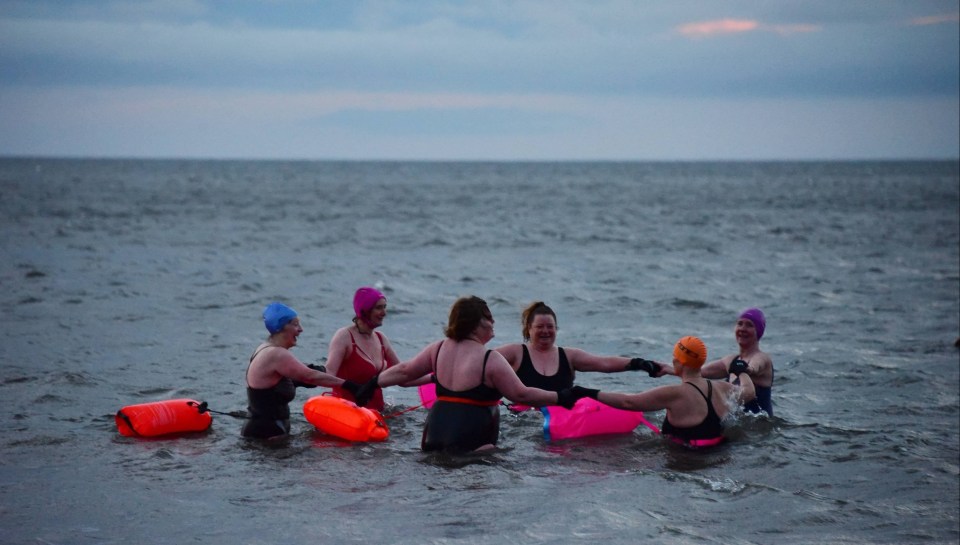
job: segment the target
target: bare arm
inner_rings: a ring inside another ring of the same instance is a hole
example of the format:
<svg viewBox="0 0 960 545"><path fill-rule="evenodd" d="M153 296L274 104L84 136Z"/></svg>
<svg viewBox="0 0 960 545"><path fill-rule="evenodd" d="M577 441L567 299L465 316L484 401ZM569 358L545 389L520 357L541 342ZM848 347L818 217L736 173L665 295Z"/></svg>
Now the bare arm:
<svg viewBox="0 0 960 545"><path fill-rule="evenodd" d="M297 359L293 354L288 351L284 354L278 355L274 361L274 370L281 375L289 378L295 381L310 384L327 387L341 386L345 381L331 374L315 370L308 367Z"/></svg>
<svg viewBox="0 0 960 545"><path fill-rule="evenodd" d="M667 385L654 388L641 393L631 394L600 391L596 399L607 405L617 408L635 411L655 411L665 409L678 397L678 385Z"/></svg>
<svg viewBox="0 0 960 545"><path fill-rule="evenodd" d="M399 358L396 354L389 340L386 336L382 336L386 358L387 369L391 368L400 364ZM429 374L425 374L417 379L410 381L400 383L399 385L405 387L414 387L431 382Z"/></svg>
<svg viewBox="0 0 960 545"><path fill-rule="evenodd" d="M611 373L625 371L630 362L631 358L616 356L598 356L576 348L563 348L568 360L577 371Z"/></svg>
<svg viewBox="0 0 960 545"><path fill-rule="evenodd" d="M335 376L337 375L339 368L347 354L350 347L349 335L345 328L336 331L329 344L327 360L325 365L328 373Z"/></svg>
<svg viewBox="0 0 960 545"><path fill-rule="evenodd" d="M756 393L754 384L748 373L742 373L738 376L730 374L729 381L736 384L735 380L739 377L739 387L737 390L738 401L741 405L753 401L756 397Z"/></svg>
<svg viewBox="0 0 960 545"><path fill-rule="evenodd" d="M380 373L377 383L380 387L384 387L401 384L406 385L414 385L412 381L422 382L417 380L427 376L432 372L434 364L433 359L437 352L437 348L441 340L429 345L425 348L412 359L395 365Z"/></svg>
<svg viewBox="0 0 960 545"><path fill-rule="evenodd" d="M535 388L531 388L524 385L511 367L499 352L494 351L487 363L486 376L495 388L511 401L536 407L548 405L558 405L558 393Z"/></svg>
<svg viewBox="0 0 960 545"><path fill-rule="evenodd" d="M495 349L495 351L500 353L504 357L507 362L515 371L519 369L522 359L522 344L516 343L504 345Z"/></svg>
<svg viewBox="0 0 960 545"><path fill-rule="evenodd" d="M704 364L701 368L700 372L703 377L709 379L723 379L727 377L729 364L733 360L734 356L733 354L717 360Z"/></svg>
<svg viewBox="0 0 960 545"><path fill-rule="evenodd" d="M653 364L656 371L652 376L659 377L669 374L674 374L671 366L652 360L647 360L640 358L632 358L617 356L602 356L594 355L576 348L565 348L565 353L576 371L613 373L614 372L648 370L642 366L634 367L634 362L639 363L646 361Z"/></svg>

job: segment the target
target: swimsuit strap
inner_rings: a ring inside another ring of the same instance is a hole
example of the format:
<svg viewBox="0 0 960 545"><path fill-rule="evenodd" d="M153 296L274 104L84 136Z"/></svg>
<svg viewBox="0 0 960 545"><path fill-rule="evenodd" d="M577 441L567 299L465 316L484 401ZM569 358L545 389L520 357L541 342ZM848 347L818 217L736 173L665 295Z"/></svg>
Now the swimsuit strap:
<svg viewBox="0 0 960 545"><path fill-rule="evenodd" d="M485 356L483 362L481 373L481 381L480 385L482 386L485 385L485 370L487 362L487 361L492 350L488 349L485 354Z"/></svg>
<svg viewBox="0 0 960 545"><path fill-rule="evenodd" d="M381 372L387 368L388 364L386 354L385 345L383 342L383 338L380 332L375 332L381 343L381 350L382 360L379 367L373 362L371 357L357 344L351 331L347 330L350 336L352 345L354 352L358 352L371 359L368 361L376 370Z"/></svg>
<svg viewBox="0 0 960 545"><path fill-rule="evenodd" d="M573 372L574 370L572 365L566 357L564 349L562 347L558 347L558 361L560 362L567 361L567 367ZM559 372L559 364L558 366L558 374Z"/></svg>
<svg viewBox="0 0 960 545"><path fill-rule="evenodd" d="M709 380L707 381L708 387L708 395L704 395L702 391L699 387L694 384L690 382L685 383L695 388L702 397L706 400L709 406L712 395L712 385Z"/></svg>
<svg viewBox="0 0 960 545"><path fill-rule="evenodd" d="M262 351L268 348L272 347L276 347L276 345L268 344L270 343L265 343L265 344L257 349L251 356L248 363L252 363L253 359Z"/></svg>
<svg viewBox="0 0 960 545"><path fill-rule="evenodd" d="M434 375L436 374L438 362L439 360L439 353L441 348L444 341L442 339L439 344L438 342L438 347L435 355L433 363L433 367Z"/></svg>
<svg viewBox="0 0 960 545"><path fill-rule="evenodd" d="M384 343L382 334L379 332L375 332L379 339L381 343L381 347L382 361L383 367L381 371L386 369L389 365L387 358L386 348Z"/></svg>
<svg viewBox="0 0 960 545"><path fill-rule="evenodd" d="M249 373L249 369L252 364L253 359L262 351L267 348L276 346L266 343L264 345L255 350L255 351L251 356L249 360L247 369L245 373L245 380L247 380ZM249 382L247 382L247 386L249 387Z"/></svg>

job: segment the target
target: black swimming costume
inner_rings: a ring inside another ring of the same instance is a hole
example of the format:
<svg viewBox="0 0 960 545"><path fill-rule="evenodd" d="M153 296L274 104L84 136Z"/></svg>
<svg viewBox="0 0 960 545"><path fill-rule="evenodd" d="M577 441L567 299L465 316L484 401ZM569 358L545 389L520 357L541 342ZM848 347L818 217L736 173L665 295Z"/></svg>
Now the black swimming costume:
<svg viewBox="0 0 960 545"><path fill-rule="evenodd" d="M694 383L685 382L695 388L706 401L708 411L703 421L695 426L682 428L672 425L665 415L661 430L664 435L668 435L686 441L711 439L715 439L723 436L723 428L719 417L714 409L712 402L712 384L708 379L708 394L704 395L702 391Z"/></svg>
<svg viewBox="0 0 960 545"><path fill-rule="evenodd" d="M437 399L427 416L421 442L422 451L469 452L487 444L496 445L499 435L499 404L502 394L496 389L483 384L486 364L491 351L485 353L481 374L481 383L476 387L463 391L452 391L441 385L435 376Z"/></svg>
<svg viewBox="0 0 960 545"><path fill-rule="evenodd" d="M290 420L289 402L295 398L295 387L291 379L285 377L272 387L261 389L247 387L249 420L245 424L242 430L242 436L247 437L267 438L287 434L290 430Z"/></svg>
<svg viewBox="0 0 960 545"><path fill-rule="evenodd" d="M558 392L564 389L572 387L574 381L573 372L563 349L558 347L559 355L559 367L557 372L553 375L547 376L540 373L536 370L532 362L528 348L525 344L522 345L523 355L520 365L516 373L525 386L551 391Z"/></svg>
<svg viewBox="0 0 960 545"><path fill-rule="evenodd" d="M771 386L761 386L754 384L756 398L743 406L745 412L749 412L755 414L762 412L766 412L769 416L773 416L772 399L772 391L773 369L771 369ZM738 354L737 358L741 358Z"/></svg>
<svg viewBox="0 0 960 545"><path fill-rule="evenodd" d="M253 388L248 385L247 390L249 419L245 424L241 432L243 437L268 438L287 434L290 430L290 417L289 404L295 397L295 384L290 378L284 377L275 385L268 388ZM254 358L265 346L253 354L250 359L251 364Z"/></svg>
<svg viewBox="0 0 960 545"><path fill-rule="evenodd" d="M744 410L751 413L758 414L762 411L765 411L769 416L773 416L772 399L772 386L759 386L755 384L756 398L750 402L744 405ZM773 377L771 369L771 381Z"/></svg>

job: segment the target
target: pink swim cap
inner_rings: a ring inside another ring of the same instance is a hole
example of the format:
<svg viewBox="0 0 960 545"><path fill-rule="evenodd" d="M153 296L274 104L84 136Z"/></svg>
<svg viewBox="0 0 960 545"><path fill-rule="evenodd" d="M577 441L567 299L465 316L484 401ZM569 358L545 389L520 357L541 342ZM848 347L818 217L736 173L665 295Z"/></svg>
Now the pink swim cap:
<svg viewBox="0 0 960 545"><path fill-rule="evenodd" d="M366 322L363 314L374 308L380 299L385 299L384 294L378 290L372 287L361 287L356 292L353 301L354 308L356 317Z"/></svg>
<svg viewBox="0 0 960 545"><path fill-rule="evenodd" d="M745 318L750 320L754 324L757 334L758 341L762 338L765 328L765 317L763 312L757 308L748 308L742 312L739 316L740 319Z"/></svg>

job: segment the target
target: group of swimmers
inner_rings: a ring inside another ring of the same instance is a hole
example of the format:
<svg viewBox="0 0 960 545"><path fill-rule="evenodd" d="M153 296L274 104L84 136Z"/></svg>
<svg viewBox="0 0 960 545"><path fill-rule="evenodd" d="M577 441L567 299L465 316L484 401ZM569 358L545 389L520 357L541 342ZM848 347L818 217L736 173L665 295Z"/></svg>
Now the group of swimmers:
<svg viewBox="0 0 960 545"><path fill-rule="evenodd" d="M512 403L536 407L556 405L569 409L584 396L616 408L637 411L667 410L661 432L677 440L689 442L722 438L724 417L742 405L745 411L772 413L771 394L774 370L770 357L758 348L765 329L765 317L760 309L749 308L738 316L735 331L739 352L708 363L705 343L693 336L683 337L674 345L672 365L641 358L595 355L580 349L556 347L557 316L543 301L531 304L522 313L523 342L487 349L486 344L494 338L494 319L486 302L475 296L461 297L451 307L443 339L430 344L409 360L401 362L386 336L375 330L382 325L387 313L386 296L374 287L358 288L353 300L355 315L350 325L337 330L330 342L326 366L304 365L290 351L303 329L295 311L282 303L270 303L262 314L270 337L254 351L247 369L248 420L241 433L246 437L277 439L290 434L289 407L297 386L332 388L333 394L378 411L384 410L383 388L397 385L409 387L435 382L437 397L426 418L421 444L423 451L467 452L495 447L499 436L499 406L504 396ZM644 371L651 377L678 376L682 383L656 387L636 394L604 392L574 384L576 372L603 372Z"/></svg>

